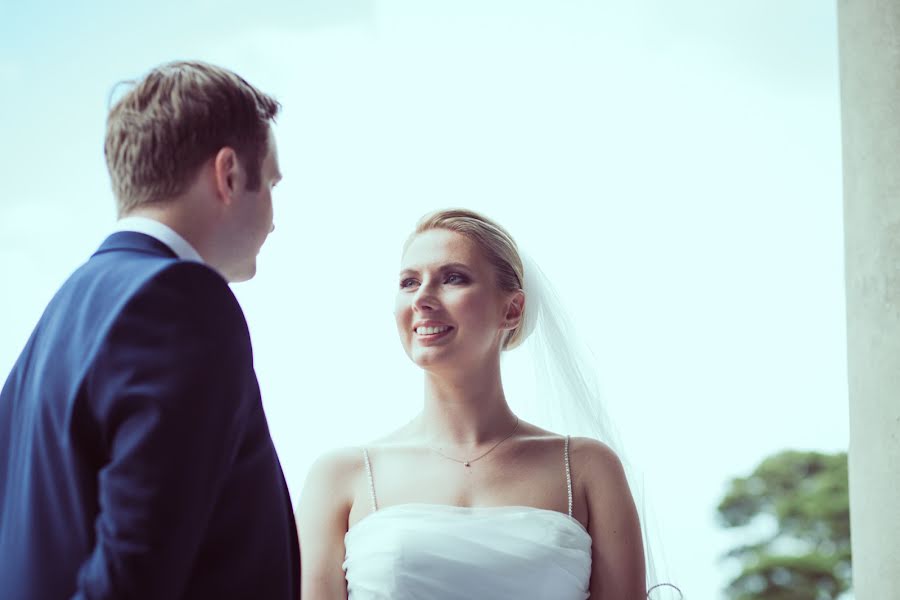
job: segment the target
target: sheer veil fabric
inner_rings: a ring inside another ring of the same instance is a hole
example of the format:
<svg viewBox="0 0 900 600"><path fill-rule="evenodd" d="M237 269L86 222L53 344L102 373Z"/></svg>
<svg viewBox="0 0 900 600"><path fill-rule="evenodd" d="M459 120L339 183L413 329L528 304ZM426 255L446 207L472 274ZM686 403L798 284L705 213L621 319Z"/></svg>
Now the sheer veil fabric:
<svg viewBox="0 0 900 600"><path fill-rule="evenodd" d="M526 298L525 319L520 351L528 352L533 359L536 393L548 422L537 424L567 434L584 435L602 441L616 452L623 464L640 515L647 566L647 583L648 597L652 600L676 600L684 597L681 592L661 571L661 544L654 539L650 525L652 521L652 504L647 497L640 470L630 463L614 423L605 409L592 354L579 338L576 328L553 286L533 258L520 251L524 269L524 290Z"/></svg>

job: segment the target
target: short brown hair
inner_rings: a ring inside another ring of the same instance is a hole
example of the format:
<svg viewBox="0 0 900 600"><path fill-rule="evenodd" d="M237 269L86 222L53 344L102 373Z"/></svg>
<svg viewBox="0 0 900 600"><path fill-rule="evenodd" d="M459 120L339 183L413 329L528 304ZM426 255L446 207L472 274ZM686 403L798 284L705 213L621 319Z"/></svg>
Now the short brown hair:
<svg viewBox="0 0 900 600"><path fill-rule="evenodd" d="M427 214L420 219L409 241L417 235L433 229L444 229L458 233L468 238L477 244L494 268L498 287L505 291L523 290L524 272L523 262L516 243L510 234L499 224L474 211L463 209L446 209ZM508 333L503 344L503 350L513 349L524 341L522 324ZM524 323L524 312L520 323ZM526 298L526 312L528 307Z"/></svg>
<svg viewBox="0 0 900 600"><path fill-rule="evenodd" d="M162 201L182 193L199 167L223 147L232 147L248 168L248 189L257 190L261 182L261 165L268 145L269 125L280 109L278 102L255 88L233 72L213 65L194 61L178 61L157 67L140 80L112 107L108 116L105 143L105 155L120 216L140 205Z"/></svg>

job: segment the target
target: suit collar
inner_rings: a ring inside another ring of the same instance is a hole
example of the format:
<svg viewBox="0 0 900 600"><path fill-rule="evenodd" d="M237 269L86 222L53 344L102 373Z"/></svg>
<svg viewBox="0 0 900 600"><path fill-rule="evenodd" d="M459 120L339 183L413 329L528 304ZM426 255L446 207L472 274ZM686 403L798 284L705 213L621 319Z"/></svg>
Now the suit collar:
<svg viewBox="0 0 900 600"><path fill-rule="evenodd" d="M127 251L147 253L169 258L178 258L176 253L162 242L149 235L144 234L131 231L121 231L112 234L104 241L94 255L116 251Z"/></svg>
<svg viewBox="0 0 900 600"><path fill-rule="evenodd" d="M148 235L158 240L170 248L180 258L186 260L193 260L199 262L204 262L203 258L189 242L171 227L158 220L142 216L129 216L121 219L117 222L115 231L131 231Z"/></svg>

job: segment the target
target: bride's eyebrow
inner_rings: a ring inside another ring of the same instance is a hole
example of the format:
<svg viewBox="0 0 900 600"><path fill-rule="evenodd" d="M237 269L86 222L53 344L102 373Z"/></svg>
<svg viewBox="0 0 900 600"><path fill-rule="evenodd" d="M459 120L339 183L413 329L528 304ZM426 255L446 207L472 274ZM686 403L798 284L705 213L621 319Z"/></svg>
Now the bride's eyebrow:
<svg viewBox="0 0 900 600"><path fill-rule="evenodd" d="M463 263L456 262L452 263L448 263L440 266L437 270L443 272L457 269L469 272L472 271L470 267ZM404 277L412 275L418 275L421 271L416 268L408 268L400 271L399 277Z"/></svg>
<svg viewBox="0 0 900 600"><path fill-rule="evenodd" d="M444 271L456 269L460 269L468 271L471 270L469 266L459 262L449 263L441 266L439 270Z"/></svg>

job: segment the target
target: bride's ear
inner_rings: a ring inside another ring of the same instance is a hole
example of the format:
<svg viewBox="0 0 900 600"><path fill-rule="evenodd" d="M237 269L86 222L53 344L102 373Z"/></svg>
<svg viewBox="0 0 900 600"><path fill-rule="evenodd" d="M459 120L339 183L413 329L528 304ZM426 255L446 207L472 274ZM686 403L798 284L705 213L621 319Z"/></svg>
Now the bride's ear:
<svg viewBox="0 0 900 600"><path fill-rule="evenodd" d="M525 295L521 290L517 290L510 297L507 303L505 317L504 328L509 329L514 329L520 325L524 314L525 304Z"/></svg>

